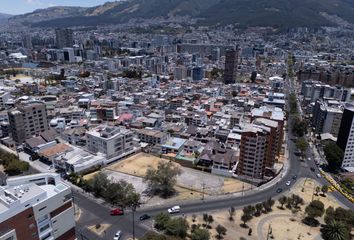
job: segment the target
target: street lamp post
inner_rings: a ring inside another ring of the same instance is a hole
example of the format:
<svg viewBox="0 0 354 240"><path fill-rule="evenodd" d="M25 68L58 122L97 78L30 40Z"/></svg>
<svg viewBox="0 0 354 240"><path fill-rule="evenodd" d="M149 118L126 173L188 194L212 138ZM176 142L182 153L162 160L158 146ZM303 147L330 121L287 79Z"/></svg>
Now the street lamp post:
<svg viewBox="0 0 354 240"><path fill-rule="evenodd" d="M136 205L133 205L132 208L132 222L133 236L133 240L135 240L135 217Z"/></svg>

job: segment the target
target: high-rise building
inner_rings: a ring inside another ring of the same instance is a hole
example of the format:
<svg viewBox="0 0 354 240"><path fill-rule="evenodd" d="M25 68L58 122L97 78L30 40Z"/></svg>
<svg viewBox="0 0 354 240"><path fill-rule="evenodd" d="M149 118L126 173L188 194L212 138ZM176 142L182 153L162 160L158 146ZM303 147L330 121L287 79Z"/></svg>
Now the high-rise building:
<svg viewBox="0 0 354 240"><path fill-rule="evenodd" d="M24 102L17 106L17 108L8 112L8 116L10 125L10 132L14 141L19 144L23 143L26 139L30 138L34 135L49 129L47 118L46 106L43 102L35 101L31 101L29 102Z"/></svg>
<svg viewBox="0 0 354 240"><path fill-rule="evenodd" d="M64 28L58 28L56 29L55 30L56 40L56 44L57 48L72 47L74 43L73 38L73 31L70 29Z"/></svg>
<svg viewBox="0 0 354 240"><path fill-rule="evenodd" d="M203 68L201 67L194 67L192 70L192 79L196 81L202 80L203 78Z"/></svg>
<svg viewBox="0 0 354 240"><path fill-rule="evenodd" d="M216 62L220 60L220 48L217 47L213 49L211 55L212 61Z"/></svg>
<svg viewBox="0 0 354 240"><path fill-rule="evenodd" d="M50 239L61 240L72 240L76 239L75 234L75 230L74 209L72 199L72 193L70 187L62 181L59 174L51 173L44 173L12 178L8 179L6 186L0 186L0 239L25 240L25 239L38 240Z"/></svg>
<svg viewBox="0 0 354 240"><path fill-rule="evenodd" d="M339 129L342 117L343 111L342 103L341 105L338 101L330 100L325 101L323 100L317 100L313 108L312 121L312 125L315 129L315 133L318 134L329 133L336 137L338 136Z"/></svg>
<svg viewBox="0 0 354 240"><path fill-rule="evenodd" d="M226 50L225 55L225 62L224 79L224 83L227 84L231 84L236 83L237 73L238 62L239 54L239 49L238 47L235 49L230 49Z"/></svg>
<svg viewBox="0 0 354 240"><path fill-rule="evenodd" d="M252 181L261 181L264 176L266 168L267 153L269 144L270 134L271 129L267 127L263 126L257 126L252 124L248 124L243 127L241 137L240 150L239 161L237 169L237 173L240 177L244 177Z"/></svg>
<svg viewBox="0 0 354 240"><path fill-rule="evenodd" d="M23 38L23 47L28 49L32 49L33 47L32 42L32 38L30 34L24 34L22 40Z"/></svg>
<svg viewBox="0 0 354 240"><path fill-rule="evenodd" d="M340 126L337 141L337 145L344 151L344 155L341 167L346 170L352 172L354 172L354 154L353 150L354 148L354 104L352 103L346 103L344 109Z"/></svg>

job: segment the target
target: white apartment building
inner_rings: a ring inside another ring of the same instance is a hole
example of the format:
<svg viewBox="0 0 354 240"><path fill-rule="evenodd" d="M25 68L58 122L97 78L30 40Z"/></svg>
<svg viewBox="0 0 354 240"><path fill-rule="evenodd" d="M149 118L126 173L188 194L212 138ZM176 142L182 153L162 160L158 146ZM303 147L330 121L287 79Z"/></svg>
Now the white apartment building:
<svg viewBox="0 0 354 240"><path fill-rule="evenodd" d="M92 130L87 133L87 147L90 152L96 153L101 152L99 153L104 153L107 157L107 159L116 158L114 157L122 156L126 154L130 154L134 149L133 144L133 131L120 127L100 126Z"/></svg>
<svg viewBox="0 0 354 240"><path fill-rule="evenodd" d="M76 239L75 234L75 230L74 209L72 201L72 193L70 187L63 182L58 174L52 173L45 173L7 179L7 185L0 187L0 240L25 240L29 239L34 240L72 240Z"/></svg>

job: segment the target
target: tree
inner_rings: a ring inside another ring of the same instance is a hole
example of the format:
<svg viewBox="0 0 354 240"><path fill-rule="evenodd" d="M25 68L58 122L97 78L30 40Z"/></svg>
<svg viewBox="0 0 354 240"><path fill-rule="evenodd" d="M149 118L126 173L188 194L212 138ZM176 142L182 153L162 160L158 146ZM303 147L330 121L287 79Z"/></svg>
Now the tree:
<svg viewBox="0 0 354 240"><path fill-rule="evenodd" d="M26 162L21 161L17 160L12 160L6 165L5 166L5 171L8 175L12 176L20 174L29 170L29 164Z"/></svg>
<svg viewBox="0 0 354 240"><path fill-rule="evenodd" d="M303 221L306 224L310 226L318 226L319 222L314 218L319 217L320 217L324 214L325 210L324 209L324 205L321 201L317 200L313 200L305 209L305 211L307 215Z"/></svg>
<svg viewBox="0 0 354 240"><path fill-rule="evenodd" d="M292 131L295 135L299 137L303 137L307 132L308 123L304 120L302 120L298 117L294 117L294 119L292 121Z"/></svg>
<svg viewBox="0 0 354 240"><path fill-rule="evenodd" d="M327 185L323 185L321 189L323 196L326 196L326 192L327 193L329 188L328 187Z"/></svg>
<svg viewBox="0 0 354 240"><path fill-rule="evenodd" d="M226 235L227 230L224 226L220 225L217 225L216 230L217 233L216 238L220 240L221 239L223 239L223 236Z"/></svg>
<svg viewBox="0 0 354 240"><path fill-rule="evenodd" d="M189 228L189 226L187 220L184 218L172 218L174 219L170 219L165 225L165 233L168 235L179 237L183 239L187 236L187 232Z"/></svg>
<svg viewBox="0 0 354 240"><path fill-rule="evenodd" d="M241 220L243 223L243 227L247 227L247 224L245 224L253 218L251 215L245 213L241 216Z"/></svg>
<svg viewBox="0 0 354 240"><path fill-rule="evenodd" d="M304 153L308 148L309 145L305 138L301 137L297 139L296 144L297 149L301 152L302 155L304 155Z"/></svg>
<svg viewBox="0 0 354 240"><path fill-rule="evenodd" d="M208 230L206 229L205 229L198 228L194 230L191 234L191 240L209 240L210 238L210 234Z"/></svg>
<svg viewBox="0 0 354 240"><path fill-rule="evenodd" d="M232 205L232 207L230 207L228 211L229 215L229 220L232 221L234 220L235 213L235 209Z"/></svg>
<svg viewBox="0 0 354 240"><path fill-rule="evenodd" d="M203 220L205 223L205 227L207 227L208 219L208 215L209 214L205 213L203 215Z"/></svg>
<svg viewBox="0 0 354 240"><path fill-rule="evenodd" d="M249 214L247 215L253 216L255 212L255 207L251 205L247 205L249 206L245 206L243 209L243 213L245 214Z"/></svg>
<svg viewBox="0 0 354 240"><path fill-rule="evenodd" d="M256 211L255 212L255 216L260 216L262 212L263 208L263 204L261 203L259 203L255 205Z"/></svg>
<svg viewBox="0 0 354 240"><path fill-rule="evenodd" d="M303 197L302 199L299 195L293 194L291 198L292 202L292 206L295 208L297 208L300 206L298 205L303 205L304 203Z"/></svg>
<svg viewBox="0 0 354 240"><path fill-rule="evenodd" d="M169 222L171 218L169 214L163 212L158 214L154 217L154 226L156 229L162 231L160 230L165 230L167 222Z"/></svg>
<svg viewBox="0 0 354 240"><path fill-rule="evenodd" d="M342 149L335 143L329 143L327 144L326 144L324 148L323 148L326 159L328 163L328 167L329 171L336 173L341 166L342 161L344 156L344 153Z"/></svg>
<svg viewBox="0 0 354 240"><path fill-rule="evenodd" d="M322 226L320 230L322 234L323 239L326 240L350 240L350 231L349 231L347 226L342 222L334 220L329 221L327 224Z"/></svg>
<svg viewBox="0 0 354 240"><path fill-rule="evenodd" d="M94 176L91 182L91 186L94 194L96 197L104 196L103 195L107 188L109 184L109 182L108 178L106 174L102 172L99 173L94 175Z"/></svg>
<svg viewBox="0 0 354 240"><path fill-rule="evenodd" d="M157 169L150 167L147 169L145 177L145 181L148 183L148 187L151 193L155 195L159 195L163 197L167 197L172 195L175 191L174 188L174 184L175 186L177 180L177 176L181 173L180 169L171 162L160 161L157 167Z"/></svg>
<svg viewBox="0 0 354 240"><path fill-rule="evenodd" d="M278 199L278 200L281 205L281 209L285 209L283 207L285 203L286 203L288 198L285 196L283 196Z"/></svg>
<svg viewBox="0 0 354 240"><path fill-rule="evenodd" d="M210 228L210 224L212 224L214 220L212 215L208 215L207 222L207 227Z"/></svg>

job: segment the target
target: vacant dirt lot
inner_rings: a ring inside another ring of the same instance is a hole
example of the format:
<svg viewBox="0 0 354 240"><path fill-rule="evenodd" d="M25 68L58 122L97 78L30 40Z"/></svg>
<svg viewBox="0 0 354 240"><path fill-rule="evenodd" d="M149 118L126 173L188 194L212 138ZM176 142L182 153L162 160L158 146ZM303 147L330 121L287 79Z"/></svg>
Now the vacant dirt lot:
<svg viewBox="0 0 354 240"><path fill-rule="evenodd" d="M204 193L207 195L214 195L232 193L242 191L242 189L246 190L250 188L250 185L234 179L224 177L211 174L188 168L182 167L179 164L175 163L175 165L180 167L181 171L181 175L177 179L177 186L184 190L181 193L181 194L187 190L189 190L193 193L188 193L187 196L193 196L193 194L202 193L204 187ZM158 163L162 161L168 162L168 160L160 158L144 153L140 153L118 162L114 164L110 165L105 169L112 171L119 172L139 177L143 177L149 167L157 168Z"/></svg>

